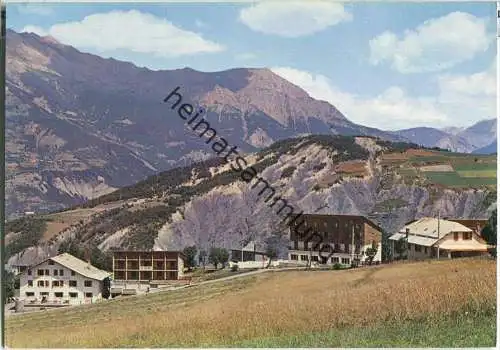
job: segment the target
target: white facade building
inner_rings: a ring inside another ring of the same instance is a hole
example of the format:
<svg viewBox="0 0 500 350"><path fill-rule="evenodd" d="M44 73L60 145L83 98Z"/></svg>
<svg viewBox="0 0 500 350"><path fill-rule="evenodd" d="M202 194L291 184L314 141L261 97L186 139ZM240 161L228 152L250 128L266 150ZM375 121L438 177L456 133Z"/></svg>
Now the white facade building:
<svg viewBox="0 0 500 350"><path fill-rule="evenodd" d="M448 220L425 217L407 224L398 232L389 237L392 253L394 257L405 257L411 260L415 260L431 258L449 258L488 255L488 248L490 248L477 232L459 223ZM400 247L396 249L398 242Z"/></svg>
<svg viewBox="0 0 500 350"><path fill-rule="evenodd" d="M50 258L29 268L20 275L20 291L19 298L27 303L37 303L45 302L49 304L64 304L77 305L87 303L92 303L102 298L104 280L112 274L99 269L86 262L66 253Z"/></svg>

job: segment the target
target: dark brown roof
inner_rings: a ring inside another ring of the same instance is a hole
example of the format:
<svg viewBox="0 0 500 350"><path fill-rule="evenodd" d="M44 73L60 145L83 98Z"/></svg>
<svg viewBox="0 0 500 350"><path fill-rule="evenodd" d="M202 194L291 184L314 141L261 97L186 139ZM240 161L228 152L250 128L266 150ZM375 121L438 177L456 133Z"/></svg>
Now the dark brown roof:
<svg viewBox="0 0 500 350"><path fill-rule="evenodd" d="M183 251L177 251L155 250L157 251L153 250L112 250L113 253L153 253L157 252L162 253L177 253L181 255L185 258L186 257Z"/></svg>
<svg viewBox="0 0 500 350"><path fill-rule="evenodd" d="M347 215L341 214L337 215L329 214L303 214L302 216L305 218L309 217L313 217L321 220L322 219L324 220L334 218L346 219L349 220L349 219L356 220L361 220L366 223L370 225L379 231L382 232L383 230L380 226L372 221L366 217L361 215Z"/></svg>

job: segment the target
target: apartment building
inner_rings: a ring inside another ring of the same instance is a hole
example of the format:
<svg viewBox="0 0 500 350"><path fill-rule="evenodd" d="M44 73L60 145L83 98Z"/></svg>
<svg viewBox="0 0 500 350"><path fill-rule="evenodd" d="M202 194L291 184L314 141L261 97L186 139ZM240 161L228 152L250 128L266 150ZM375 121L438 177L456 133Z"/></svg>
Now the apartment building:
<svg viewBox="0 0 500 350"><path fill-rule="evenodd" d="M28 303L35 304L41 303L46 304L67 304L71 305L96 302L103 297L103 293L109 282L110 273L99 269L86 262L66 253L63 253L28 268L20 274L20 292L19 297Z"/></svg>
<svg viewBox="0 0 500 350"><path fill-rule="evenodd" d="M267 260L266 254L264 251L263 247L259 247L258 244L253 241L251 241L243 247L239 249L231 249L230 254L230 261L235 262L257 261L261 262Z"/></svg>
<svg viewBox="0 0 500 350"><path fill-rule="evenodd" d="M427 217L410 222L390 237L392 254L396 258L406 258L410 260L416 260L432 258L444 258L465 257L469 256L488 255L488 246L478 233L478 229L475 230L454 220L447 220ZM477 223L470 220L467 224L472 227L477 227Z"/></svg>
<svg viewBox="0 0 500 350"><path fill-rule="evenodd" d="M115 251L113 255L113 273L114 281L152 282L156 281L175 280L180 279L183 275L185 256L183 252L175 251Z"/></svg>
<svg viewBox="0 0 500 350"><path fill-rule="evenodd" d="M338 263L346 265L357 264L364 264L367 260L366 249L373 247L377 250L376 254L372 262L377 263L381 261L381 253L382 229L375 223L363 216L351 215L337 215L303 214L295 223L297 228L289 230L290 237L289 256L289 260L298 262L309 261L327 264L333 264ZM311 237L313 234L313 238L308 240L307 237Z"/></svg>

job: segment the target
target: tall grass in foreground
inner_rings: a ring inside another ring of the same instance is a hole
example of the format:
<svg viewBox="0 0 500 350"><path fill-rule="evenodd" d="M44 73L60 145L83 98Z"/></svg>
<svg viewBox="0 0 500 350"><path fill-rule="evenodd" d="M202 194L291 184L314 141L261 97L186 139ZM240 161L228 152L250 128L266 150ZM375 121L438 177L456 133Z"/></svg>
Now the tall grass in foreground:
<svg viewBox="0 0 500 350"><path fill-rule="evenodd" d="M270 273L176 291L108 302L92 306L7 318L6 336L7 344L13 347L110 347L227 346L263 341L268 346L286 344L291 339L311 339L304 346L318 346L332 340L332 346L344 346L370 344L365 336L376 336L375 343L390 346L401 335L411 347L413 340L404 337L404 325L425 326L434 325L439 328L441 322L458 325L460 320L467 323L468 318L459 318L466 312L472 315L491 315L491 323L495 324L496 286L496 263L492 260L463 259L459 260L426 262L344 271L303 271ZM474 346L474 332L464 333L455 325L456 337L470 336L462 342L463 346ZM316 344L308 334L322 334ZM336 335L343 334L343 343L334 342ZM425 336L417 344L425 347ZM490 346L494 344L494 334Z"/></svg>

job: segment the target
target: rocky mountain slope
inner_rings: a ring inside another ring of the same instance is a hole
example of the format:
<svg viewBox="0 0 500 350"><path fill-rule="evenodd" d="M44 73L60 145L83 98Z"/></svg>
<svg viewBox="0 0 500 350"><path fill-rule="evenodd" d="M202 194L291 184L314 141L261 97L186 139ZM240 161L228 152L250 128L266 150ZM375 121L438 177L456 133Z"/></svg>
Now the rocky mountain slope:
<svg viewBox="0 0 500 350"><path fill-rule="evenodd" d="M31 263L61 251L74 251L86 246L99 256L117 248L129 249L181 249L194 244L200 249L216 246L236 248L252 239L261 245L267 236L282 231L279 222L286 214L277 212L282 205L270 206L278 197L286 200L296 213L358 214L367 216L382 226L389 233L400 228L404 223L422 216L437 215L439 209L441 217L466 218L487 218L491 209L496 205L496 157L461 154L421 148L413 144L393 143L374 138L315 135L280 141L258 152L245 156L246 164L256 170L251 179L245 171L234 169L234 163L218 158L167 171L74 208L54 214L20 219L7 225L7 253L10 265L20 261ZM258 177L265 180L275 192L270 200L260 191L265 187ZM485 172L471 174L467 169Z"/></svg>
<svg viewBox="0 0 500 350"><path fill-rule="evenodd" d="M496 143L497 137L497 119L490 119L478 122L467 128L447 128L441 130L429 127L412 128L403 130L396 131L395 133L413 142L426 147L437 147L450 150L455 152L476 153L490 153L491 147L484 150L482 148Z"/></svg>
<svg viewBox="0 0 500 350"><path fill-rule="evenodd" d="M243 152L252 152L279 140L308 133L315 134L370 135L390 140L403 140L401 136L352 123L332 105L312 98L304 91L266 69L236 69L211 73L199 72L188 68L168 71L153 71L128 63L84 53L48 37L40 37L35 34L19 33L9 30L7 34L7 142L6 146L7 178L7 214L13 214L26 211L42 212L73 205L136 182L158 172L205 159L211 155L203 150L204 144L198 137L187 135L183 123L162 101L175 87L180 86L184 98L209 110L206 117L214 129L223 134Z"/></svg>

